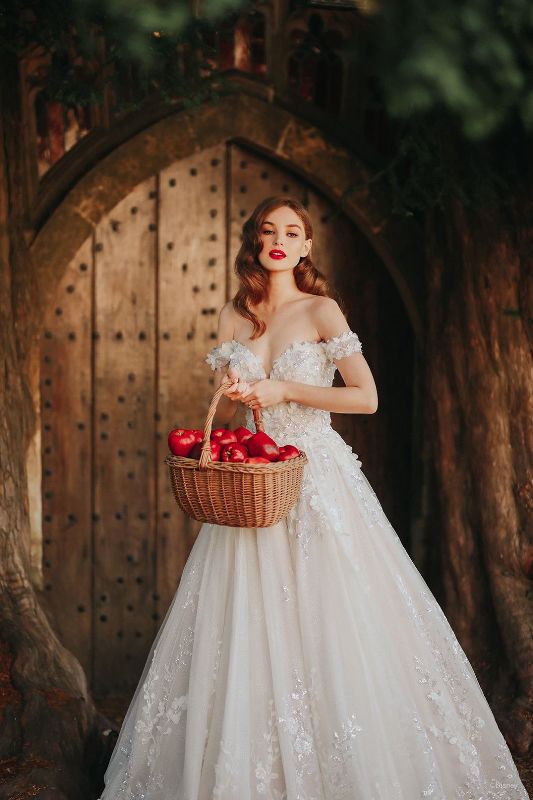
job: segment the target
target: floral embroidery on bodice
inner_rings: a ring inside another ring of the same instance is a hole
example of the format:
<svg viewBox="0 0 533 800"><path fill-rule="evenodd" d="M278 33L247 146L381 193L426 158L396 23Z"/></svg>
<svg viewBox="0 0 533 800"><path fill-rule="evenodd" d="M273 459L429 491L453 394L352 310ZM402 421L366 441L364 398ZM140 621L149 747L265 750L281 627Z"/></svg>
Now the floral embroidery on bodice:
<svg viewBox="0 0 533 800"><path fill-rule="evenodd" d="M244 381L254 381L268 378L299 382L319 386L331 386L337 368L335 361L362 350L361 341L355 332L349 330L337 336L321 342L301 341L290 343L275 360L268 376L260 358L243 343L235 339L226 341L210 350L206 358L212 369L236 367ZM265 431L279 441L285 440L304 447L306 441L322 437L332 431L330 412L288 401L261 410ZM246 427L254 430L252 410L246 409Z"/></svg>

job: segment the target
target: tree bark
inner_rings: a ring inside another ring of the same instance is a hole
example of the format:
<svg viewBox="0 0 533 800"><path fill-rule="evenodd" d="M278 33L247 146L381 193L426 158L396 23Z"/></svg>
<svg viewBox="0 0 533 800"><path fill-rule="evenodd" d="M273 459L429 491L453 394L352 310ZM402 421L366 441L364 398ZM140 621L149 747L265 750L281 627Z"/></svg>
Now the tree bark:
<svg viewBox="0 0 533 800"><path fill-rule="evenodd" d="M62 647L37 600L30 578L28 492L25 470L25 455L35 424L33 408L25 366L25 356L29 351L28 335L31 329L31 285L22 294L14 289L16 270L26 273L28 251L23 232L24 205L22 191L21 150L18 139L21 125L16 65L5 60L0 89L2 116L0 123L0 473L2 477L0 484L0 799L38 797L42 800L95 797L100 785L103 772L116 739L111 723L97 711L88 692L84 672L75 657ZM14 296L21 298L22 304L15 305Z"/></svg>
<svg viewBox="0 0 533 800"><path fill-rule="evenodd" d="M526 193L513 195L504 209L467 209L458 199L448 199L445 211L433 211L427 214L428 300L428 366L430 417L433 431L433 453L438 480L443 530L441 551L446 613L475 669L513 753L525 755L533 739L533 640L531 633L533 605L533 386L533 342L532 331L533 289L533 203Z"/></svg>

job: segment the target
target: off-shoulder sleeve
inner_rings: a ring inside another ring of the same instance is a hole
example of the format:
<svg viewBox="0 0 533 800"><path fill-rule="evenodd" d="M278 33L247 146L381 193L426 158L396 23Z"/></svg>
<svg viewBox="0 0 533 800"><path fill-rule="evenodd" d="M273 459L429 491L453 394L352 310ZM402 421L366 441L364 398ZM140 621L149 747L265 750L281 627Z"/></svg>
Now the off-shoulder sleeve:
<svg viewBox="0 0 533 800"><path fill-rule="evenodd" d="M210 366L213 371L218 368L222 368L229 364L230 358L233 352L233 341L227 341L219 345L212 348L208 353L205 360Z"/></svg>
<svg viewBox="0 0 533 800"><path fill-rule="evenodd" d="M326 353L330 360L335 360L340 359L358 352L362 352L362 345L358 335L354 332L349 330L325 341L326 347Z"/></svg>

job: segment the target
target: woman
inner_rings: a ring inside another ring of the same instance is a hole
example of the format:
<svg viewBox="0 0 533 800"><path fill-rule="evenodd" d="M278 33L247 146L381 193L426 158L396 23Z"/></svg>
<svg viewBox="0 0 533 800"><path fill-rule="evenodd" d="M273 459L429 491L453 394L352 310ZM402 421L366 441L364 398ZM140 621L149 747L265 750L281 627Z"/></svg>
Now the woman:
<svg viewBox="0 0 533 800"><path fill-rule="evenodd" d="M260 407L265 429L279 444L293 443L307 454L299 500L286 519L268 528L234 528L204 523L190 553L178 588L158 634L127 713L105 778L106 788L100 799L125 798L140 800L411 800L428 797L438 800L527 800L527 795L506 744L473 671L444 614L392 528L353 451L331 427L330 412L372 414L378 409L377 390L360 342L311 259L312 229L305 207L291 198L273 197L260 204L246 222L235 267L241 283L235 298L220 310L218 343L205 358L217 374L218 386L226 374L233 380L218 403L215 424L230 423L239 403L246 404L247 426L253 430L253 407ZM346 386L331 386L338 367Z"/></svg>

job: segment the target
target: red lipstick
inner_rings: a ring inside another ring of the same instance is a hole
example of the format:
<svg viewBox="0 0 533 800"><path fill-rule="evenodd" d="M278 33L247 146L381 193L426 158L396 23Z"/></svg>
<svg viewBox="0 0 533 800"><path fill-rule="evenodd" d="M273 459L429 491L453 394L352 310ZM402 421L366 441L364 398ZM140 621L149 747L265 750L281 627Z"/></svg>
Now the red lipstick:
<svg viewBox="0 0 533 800"><path fill-rule="evenodd" d="M282 250L276 249L271 249L273 250L269 251L269 256L274 259L281 259L285 257L286 257L286 255Z"/></svg>

